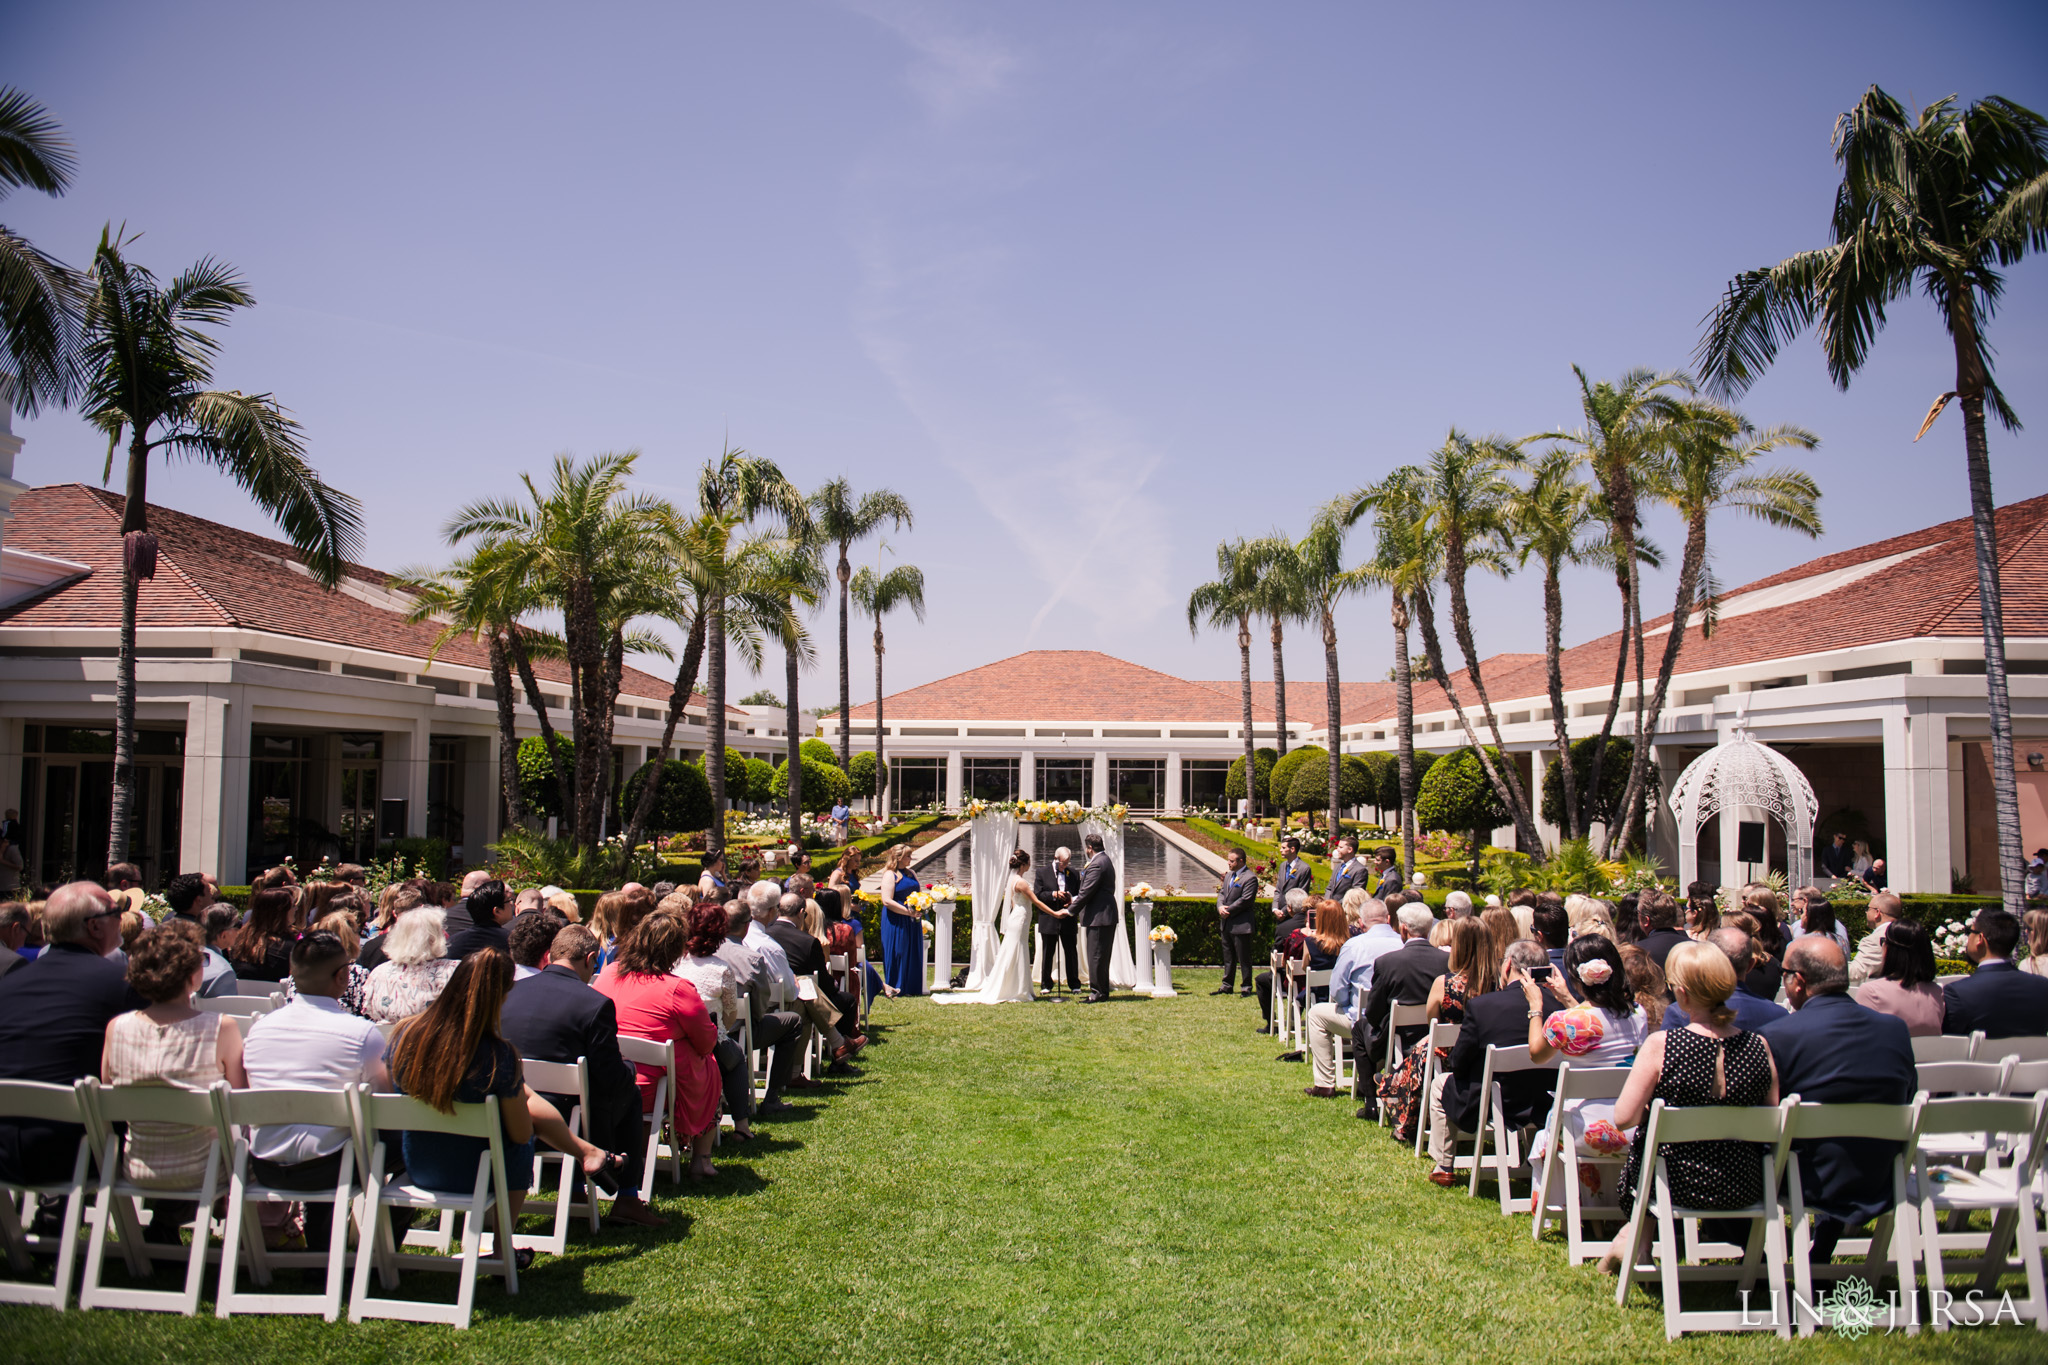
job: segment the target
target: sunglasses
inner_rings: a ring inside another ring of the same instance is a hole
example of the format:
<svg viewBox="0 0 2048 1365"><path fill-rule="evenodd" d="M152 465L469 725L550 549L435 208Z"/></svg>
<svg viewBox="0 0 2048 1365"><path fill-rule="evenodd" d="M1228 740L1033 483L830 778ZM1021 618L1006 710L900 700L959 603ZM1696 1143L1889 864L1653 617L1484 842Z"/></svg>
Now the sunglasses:
<svg viewBox="0 0 2048 1365"><path fill-rule="evenodd" d="M117 907L100 911L85 917L87 922L122 916L124 912L121 908Z"/></svg>

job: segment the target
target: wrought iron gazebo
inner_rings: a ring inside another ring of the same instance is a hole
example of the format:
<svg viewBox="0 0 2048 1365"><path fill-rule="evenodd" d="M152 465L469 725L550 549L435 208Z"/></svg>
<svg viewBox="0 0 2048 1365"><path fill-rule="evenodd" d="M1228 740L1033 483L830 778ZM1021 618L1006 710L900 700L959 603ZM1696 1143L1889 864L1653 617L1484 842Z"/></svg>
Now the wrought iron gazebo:
<svg viewBox="0 0 2048 1365"><path fill-rule="evenodd" d="M1817 801L1808 779L1788 757L1753 739L1739 725L1730 738L1702 755L1685 768L1672 789L1671 804L1679 835L1679 885L1686 886L1698 877L1698 830L1707 818L1718 813L1734 814L1738 808L1758 808L1777 820L1784 831L1790 886L1797 887L1812 881L1813 833L1817 817ZM1723 865L1723 878L1727 878L1731 869Z"/></svg>

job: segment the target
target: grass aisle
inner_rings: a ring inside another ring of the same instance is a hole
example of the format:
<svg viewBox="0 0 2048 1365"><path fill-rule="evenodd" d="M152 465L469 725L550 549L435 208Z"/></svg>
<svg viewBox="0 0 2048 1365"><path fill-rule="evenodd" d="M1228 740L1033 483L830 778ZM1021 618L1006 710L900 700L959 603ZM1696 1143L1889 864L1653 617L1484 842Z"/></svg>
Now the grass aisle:
<svg viewBox="0 0 2048 1365"><path fill-rule="evenodd" d="M515 1299L484 1285L472 1330L249 1317L226 1323L127 1313L0 1309L0 1358L25 1360L398 1361L782 1362L1259 1360L1288 1361L1535 1359L1583 1364L1653 1360L2041 1359L2040 1336L2010 1327L1851 1343L1824 1336L1786 1348L1771 1337L1693 1337L1668 1346L1651 1299L1615 1311L1611 1283L1591 1267L1567 1270L1557 1244L1532 1244L1526 1222L1425 1182L1421 1166L1343 1102L1306 1099L1306 1067L1276 1064L1249 1002L1191 993L1170 1001L986 1007L888 1001L865 1073L740 1157L725 1148L723 1177L704 1191L659 1200L688 1230L665 1240L608 1230L564 1259L538 1262ZM1206 993L1217 973L1180 971L1177 985ZM441 1294L444 1277L413 1276L407 1284Z"/></svg>

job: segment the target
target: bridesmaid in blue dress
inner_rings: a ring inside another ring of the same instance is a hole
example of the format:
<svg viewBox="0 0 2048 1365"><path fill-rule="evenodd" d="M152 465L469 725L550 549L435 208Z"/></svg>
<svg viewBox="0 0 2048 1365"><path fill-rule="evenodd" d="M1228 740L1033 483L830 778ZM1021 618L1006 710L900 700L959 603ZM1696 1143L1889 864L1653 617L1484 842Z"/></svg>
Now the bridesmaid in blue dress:
<svg viewBox="0 0 2048 1365"><path fill-rule="evenodd" d="M884 960L885 983L903 995L922 995L925 945L921 917L907 906L909 896L920 889L920 882L908 869L911 851L908 845L900 845L889 851L882 876L880 936Z"/></svg>

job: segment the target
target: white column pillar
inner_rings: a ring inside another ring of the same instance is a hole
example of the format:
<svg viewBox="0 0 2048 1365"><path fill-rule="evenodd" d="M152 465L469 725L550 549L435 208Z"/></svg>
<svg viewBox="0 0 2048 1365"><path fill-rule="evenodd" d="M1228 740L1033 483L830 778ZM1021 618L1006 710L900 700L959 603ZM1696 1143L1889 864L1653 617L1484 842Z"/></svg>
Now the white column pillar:
<svg viewBox="0 0 2048 1365"><path fill-rule="evenodd" d="M464 761L462 773L462 860L466 863L483 861L485 847L499 837L498 820L499 791L498 776L498 736L494 733L484 737L472 737L463 745Z"/></svg>
<svg viewBox="0 0 2048 1365"><path fill-rule="evenodd" d="M1651 854L1662 866L1676 868L1679 858L1679 833L1675 817L1669 802L1669 795L1686 766L1683 756L1675 745L1655 745L1652 751L1658 770L1661 791L1654 807L1654 817L1648 844Z"/></svg>
<svg viewBox="0 0 2048 1365"><path fill-rule="evenodd" d="M5 526L11 515L11 503L16 496L29 491L30 485L14 477L15 460L23 446L22 438L13 434L11 427L12 403L12 382L0 376L0 541L4 541Z"/></svg>
<svg viewBox="0 0 2048 1365"><path fill-rule="evenodd" d="M963 756L961 750L948 751L946 763L946 773L945 804L950 809L958 809L962 806L964 798L963 787Z"/></svg>
<svg viewBox="0 0 2048 1365"><path fill-rule="evenodd" d="M1533 814L1538 835L1547 848L1554 848L1563 842L1563 831L1545 819L1542 813L1542 786L1551 751L1540 747L1531 751L1531 769L1532 777L1530 797L1535 806Z"/></svg>
<svg viewBox="0 0 2048 1365"><path fill-rule="evenodd" d="M1036 756L1032 750L1026 749L1019 754L1018 800L1028 801L1037 799L1035 766Z"/></svg>
<svg viewBox="0 0 2048 1365"><path fill-rule="evenodd" d="M1945 715L1928 710L1927 699L1909 698L1885 715L1883 725L1886 868L1891 889L1901 892L1945 892L1949 885L1949 748Z"/></svg>
<svg viewBox="0 0 2048 1365"><path fill-rule="evenodd" d="M208 873L231 885L246 879L250 746L249 711L238 686L217 691L210 689L187 703L179 866L183 869Z"/></svg>
<svg viewBox="0 0 2048 1365"><path fill-rule="evenodd" d="M1952 739L1947 745L1947 791L1950 869L1969 875L1965 795L1965 781L1963 765L1963 744Z"/></svg>
<svg viewBox="0 0 2048 1365"><path fill-rule="evenodd" d="M1161 807L1168 815L1180 815L1183 810L1183 773L1182 756L1179 751L1169 751L1166 756L1165 779L1165 790L1162 794Z"/></svg>
<svg viewBox="0 0 2048 1365"><path fill-rule="evenodd" d="M1094 754L1093 805L1106 805L1112 801L1109 784L1109 753L1099 750Z"/></svg>

